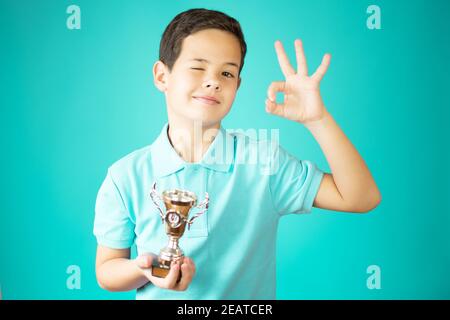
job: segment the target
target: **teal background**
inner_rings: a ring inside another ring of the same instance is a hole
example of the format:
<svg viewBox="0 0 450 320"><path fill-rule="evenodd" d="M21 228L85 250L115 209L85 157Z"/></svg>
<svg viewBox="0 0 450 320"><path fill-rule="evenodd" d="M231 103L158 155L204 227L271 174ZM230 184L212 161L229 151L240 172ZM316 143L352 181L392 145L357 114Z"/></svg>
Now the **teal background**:
<svg viewBox="0 0 450 320"><path fill-rule="evenodd" d="M249 48L242 76L243 82L232 110L223 122L224 128L279 128L282 145L298 158L313 160L322 170L329 171L327 162L317 143L304 126L264 113L264 100L269 82L283 78L272 45L277 38L283 41L294 64L293 40L297 37L303 39L310 70L316 69L325 51L332 54L331 66L322 83L322 94L328 109L365 159L382 192L383 202L370 214L360 215L314 209L311 215L283 217L279 227L277 266L277 298L282 299L450 299L449 143L449 25L450 1L440 1L208 1L6 1L2 0L0 6L1 169L0 282L3 299L134 299L134 292L110 293L98 288L94 270L96 242L92 234L95 198L108 166L124 155L153 141L167 118L163 96L153 85L151 69L157 57L160 37L165 27L177 13L192 7L205 7L224 11L240 20ZM366 28L367 7L372 4L380 5L382 30L370 30ZM68 30L66 9L71 3L81 7L81 30ZM78 265L81 269L81 290L69 290L66 286L68 265ZM369 290L366 285L368 265L378 265L381 269L381 290Z"/></svg>

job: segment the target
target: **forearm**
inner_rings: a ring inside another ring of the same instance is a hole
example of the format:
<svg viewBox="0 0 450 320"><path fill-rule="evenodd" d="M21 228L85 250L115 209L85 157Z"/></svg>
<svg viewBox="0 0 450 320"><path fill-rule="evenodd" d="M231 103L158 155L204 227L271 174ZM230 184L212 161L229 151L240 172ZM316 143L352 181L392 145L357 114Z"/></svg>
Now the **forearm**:
<svg viewBox="0 0 450 320"><path fill-rule="evenodd" d="M149 282L148 278L144 274L142 270L136 264L133 260L122 258L115 258L117 259L112 259L105 262L97 268L97 281L102 288L109 291L128 291L133 290L142 286Z"/></svg>
<svg viewBox="0 0 450 320"><path fill-rule="evenodd" d="M365 162L351 142L340 128L331 115L326 111L324 117L320 120L305 124L320 146L329 164L334 181L344 201L353 204L363 206L371 206L378 203L381 196L374 180Z"/></svg>

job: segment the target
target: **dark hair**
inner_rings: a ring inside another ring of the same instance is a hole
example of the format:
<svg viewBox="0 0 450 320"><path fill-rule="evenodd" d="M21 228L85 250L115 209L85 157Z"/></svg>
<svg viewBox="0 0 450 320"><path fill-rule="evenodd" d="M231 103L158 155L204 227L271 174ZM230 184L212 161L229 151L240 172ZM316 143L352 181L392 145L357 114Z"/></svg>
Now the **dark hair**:
<svg viewBox="0 0 450 320"><path fill-rule="evenodd" d="M179 14L172 20L166 28L161 38L159 54L159 59L171 70L176 60L180 54L183 40L188 36L202 30L209 29L217 29L229 32L236 36L240 43L241 51L241 57L239 73L242 69L247 48L242 30L238 21L222 12L205 9L190 9Z"/></svg>

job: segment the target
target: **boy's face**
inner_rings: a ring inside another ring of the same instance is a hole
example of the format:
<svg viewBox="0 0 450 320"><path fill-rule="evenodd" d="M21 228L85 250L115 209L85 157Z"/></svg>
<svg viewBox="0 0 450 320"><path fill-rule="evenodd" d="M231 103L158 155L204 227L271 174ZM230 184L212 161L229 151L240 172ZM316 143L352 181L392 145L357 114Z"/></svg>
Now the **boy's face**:
<svg viewBox="0 0 450 320"><path fill-rule="evenodd" d="M241 53L239 40L230 33L215 29L207 29L195 33L187 37L183 41L180 54L170 73L165 65L163 91L165 92L168 112L179 119L191 121L201 121L203 126L209 126L219 123L230 110L240 83L239 72Z"/></svg>

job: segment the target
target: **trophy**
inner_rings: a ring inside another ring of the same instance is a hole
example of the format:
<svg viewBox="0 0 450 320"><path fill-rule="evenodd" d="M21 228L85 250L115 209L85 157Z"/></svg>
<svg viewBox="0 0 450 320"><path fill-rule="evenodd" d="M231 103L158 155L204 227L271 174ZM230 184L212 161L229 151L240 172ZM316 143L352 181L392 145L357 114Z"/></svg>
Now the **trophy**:
<svg viewBox="0 0 450 320"><path fill-rule="evenodd" d="M151 199L159 211L162 222L166 224L165 231L169 238L167 246L161 249L157 261L155 258L152 263L152 275L163 278L169 273L172 261L182 260L185 255L177 243L184 233L187 224L189 230L194 220L207 211L209 202L209 196L206 191L204 201L197 205L197 198L195 193L189 191L177 189L167 190L160 196L156 190L156 181L152 187L150 194ZM189 213L192 208L202 209L201 211L195 214L189 219ZM158 204L157 200L163 201L166 209L164 212Z"/></svg>

